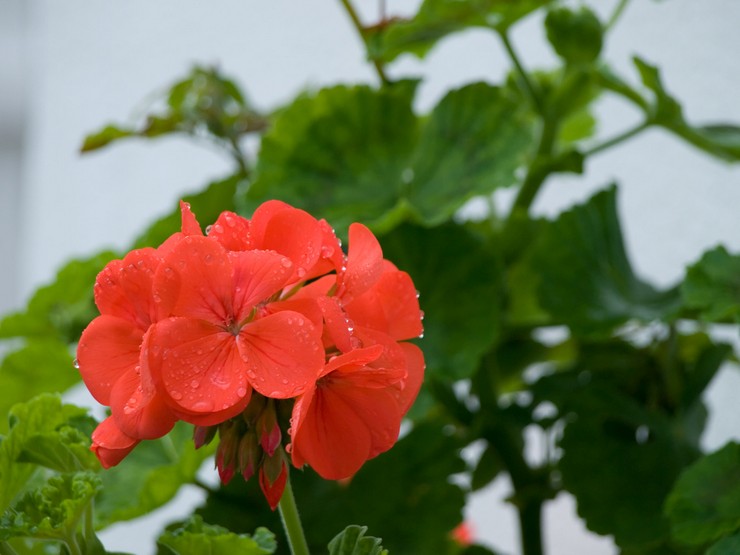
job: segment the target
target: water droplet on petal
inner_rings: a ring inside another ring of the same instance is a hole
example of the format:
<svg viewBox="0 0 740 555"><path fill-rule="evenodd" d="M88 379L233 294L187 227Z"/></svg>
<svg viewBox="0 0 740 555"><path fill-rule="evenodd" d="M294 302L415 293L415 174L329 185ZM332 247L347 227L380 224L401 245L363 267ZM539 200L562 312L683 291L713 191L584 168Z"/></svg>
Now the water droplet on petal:
<svg viewBox="0 0 740 555"><path fill-rule="evenodd" d="M292 266L292 262L287 258L283 258L281 261L281 265L285 268L289 268Z"/></svg>
<svg viewBox="0 0 740 555"><path fill-rule="evenodd" d="M171 397L176 400L178 400L182 399L182 393L178 391L172 391L171 393Z"/></svg>
<svg viewBox="0 0 740 555"><path fill-rule="evenodd" d="M285 378L281 380L284 385L288 385L289 384L289 380Z"/></svg>
<svg viewBox="0 0 740 555"><path fill-rule="evenodd" d="M237 395L242 398L246 396L247 392L246 388L242 387L240 387L237 391Z"/></svg>
<svg viewBox="0 0 740 555"><path fill-rule="evenodd" d="M78 369L80 368L80 364L77 358L75 358L73 362L73 364L74 368Z"/></svg>
<svg viewBox="0 0 740 555"><path fill-rule="evenodd" d="M213 227L212 225L208 225L205 229L205 234L208 235L210 234L213 229Z"/></svg>
<svg viewBox="0 0 740 555"><path fill-rule="evenodd" d="M222 233L223 231L223 227L219 224L214 224L213 227L214 231L218 233Z"/></svg>
<svg viewBox="0 0 740 555"><path fill-rule="evenodd" d="M285 449L287 453L292 453L293 448L292 443L287 445L286 445ZM288 432L290 435L291 431L291 430L289 430Z"/></svg>
<svg viewBox="0 0 740 555"><path fill-rule="evenodd" d="M197 380L192 380L190 383L190 385L192 389L196 389L200 386L200 382Z"/></svg>

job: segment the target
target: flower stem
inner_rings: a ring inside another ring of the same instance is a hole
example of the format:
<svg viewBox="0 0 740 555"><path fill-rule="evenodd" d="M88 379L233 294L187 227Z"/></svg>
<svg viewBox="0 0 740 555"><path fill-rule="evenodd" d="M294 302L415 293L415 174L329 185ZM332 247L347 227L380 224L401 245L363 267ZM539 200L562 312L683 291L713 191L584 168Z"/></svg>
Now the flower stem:
<svg viewBox="0 0 740 555"><path fill-rule="evenodd" d="M649 127L652 122L646 121L640 124L588 149L583 152L584 157L587 157L610 148L633 137Z"/></svg>
<svg viewBox="0 0 740 555"><path fill-rule="evenodd" d="M499 32L499 34L505 49L511 60L517 72L518 77L523 87L530 98L533 106L538 113L543 113L543 108L542 101L539 94L530 78L528 73L523 66L518 55L516 53L506 31Z"/></svg>
<svg viewBox="0 0 740 555"><path fill-rule="evenodd" d="M310 555L307 543L301 523L291 484L290 476L289 474L284 491L278 505L281 518L288 540L290 550L292 555Z"/></svg>
<svg viewBox="0 0 740 555"><path fill-rule="evenodd" d="M630 0L619 0L618 4L610 17L606 25L606 29L609 30L614 27L621 16L629 1Z"/></svg>
<svg viewBox="0 0 740 555"><path fill-rule="evenodd" d="M367 48L367 43L365 37L365 33L364 28L355 9L350 0L340 0L347 13L366 48ZM390 82L385 72L385 70L381 62L374 58L372 61L379 79L384 86L389 84Z"/></svg>

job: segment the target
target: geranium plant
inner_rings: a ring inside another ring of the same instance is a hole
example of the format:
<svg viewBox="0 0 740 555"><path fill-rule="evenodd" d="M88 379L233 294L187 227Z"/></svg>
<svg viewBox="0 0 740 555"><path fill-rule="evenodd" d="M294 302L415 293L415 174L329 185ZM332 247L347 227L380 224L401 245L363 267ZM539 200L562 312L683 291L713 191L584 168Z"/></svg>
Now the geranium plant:
<svg viewBox="0 0 740 555"><path fill-rule="evenodd" d="M636 56L632 75L620 76L602 59L602 49L628 2L619 0L606 19L588 7L546 0L424 0L415 15L362 22L350 0L340 1L377 74L377 86L349 84L308 91L268 113L252 107L238 85L215 68L197 67L169 88L162 107L131 126L109 125L85 138L83 153L123 140L176 134L212 140L234 163L234 173L187 197L141 235L127 252L106 252L71 262L20 311L0 320L0 337L8 343L0 374L0 407L10 415L0 426L0 553L107 553L96 531L164 506L187 483L204 490L205 500L189 519L169 525L156 542L159 553L193 555L206 553L374 555L491 554L464 522L465 499L503 474L509 475L523 555L547 554L542 532L542 508L561 491L572 494L587 528L611 537L625 555L727 555L740 551L740 446L733 442L714 453L703 454L699 441L708 415L702 394L734 349L712 335L712 324L738 322L740 257L720 246L701 254L676 286L660 289L635 275L624 246L613 184L551 219L533 216L529 208L551 175L581 173L586 161L656 125L721 161L740 161L740 128L727 124L697 125L689 121L656 67ZM419 80L389 77L388 69L402 53L423 57L446 37L476 26L499 37L512 70L501 84L475 82L447 92L427 114L413 109ZM526 68L510 39L510 30L526 18L538 18L559 62L555 68ZM611 138L595 139L594 101L607 94L633 105L641 120ZM81 381L108 413L100 422L59 395ZM459 214L470 199L486 199L488 216L472 222ZM543 461L525 457L526 440L534 434L548 446ZM504 187L516 192L510 206L493 193ZM214 488L199 477L206 471L218 473L220 485ZM257 155L243 145L249 136L259 139Z"/></svg>

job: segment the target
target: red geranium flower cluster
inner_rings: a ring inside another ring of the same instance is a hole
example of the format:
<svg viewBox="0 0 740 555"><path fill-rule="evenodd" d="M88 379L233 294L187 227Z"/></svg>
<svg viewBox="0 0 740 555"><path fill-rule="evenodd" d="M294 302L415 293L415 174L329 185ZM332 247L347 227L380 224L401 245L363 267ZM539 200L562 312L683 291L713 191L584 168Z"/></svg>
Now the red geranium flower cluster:
<svg viewBox="0 0 740 555"><path fill-rule="evenodd" d="M222 481L227 483L238 470L246 480L258 472L260 484L273 510L281 497L287 476L287 456L297 468L307 463L326 479L341 479L353 475L365 461L389 449L397 440L400 423L419 391L424 371L423 355L415 345L403 341L422 334L421 317L416 292L410 277L384 258L376 238L364 225L352 224L346 256L329 224L277 200L260 205L250 220L226 211L203 233L188 205L181 202L182 228L159 247L138 249L108 264L98 276L93 290L100 313L83 332L76 355L82 378L96 400L110 407L111 414L93 433L93 449L105 468L118 464L141 440L158 438L169 432L178 419L195 425L194 439L197 448L219 436L216 462Z"/></svg>

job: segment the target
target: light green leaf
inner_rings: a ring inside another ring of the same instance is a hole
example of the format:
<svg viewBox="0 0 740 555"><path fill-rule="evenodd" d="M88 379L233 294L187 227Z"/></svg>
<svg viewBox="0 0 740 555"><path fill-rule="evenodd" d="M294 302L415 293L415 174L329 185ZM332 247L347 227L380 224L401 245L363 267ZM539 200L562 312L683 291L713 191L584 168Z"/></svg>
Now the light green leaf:
<svg viewBox="0 0 740 555"><path fill-rule="evenodd" d="M236 534L222 527L204 523L200 516L195 515L176 529L168 531L161 535L157 541L158 545L166 552L175 555L245 555L268 555L275 552L276 544L274 535L263 528L257 530L253 536L245 534Z"/></svg>
<svg viewBox="0 0 740 555"><path fill-rule="evenodd" d="M32 338L21 348L8 354L0 364L0 414L6 414L12 405L26 401L39 394L49 392L62 393L80 380L80 375L73 365L73 359L68 346L62 341L52 338ZM3 420L0 424L0 433L7 431L7 422Z"/></svg>
<svg viewBox="0 0 740 555"><path fill-rule="evenodd" d="M502 273L498 259L487 249L486 245L464 227L456 224L448 224L435 228L424 228L408 225L401 226L392 233L381 238L385 256L401 269L409 273L420 293L420 306L425 313L424 337L418 344L424 350L428 373L447 379L459 379L469 377L475 372L482 354L489 350L501 327Z"/></svg>
<svg viewBox="0 0 740 555"><path fill-rule="evenodd" d="M681 293L684 303L687 308L698 310L702 319L709 321L724 321L737 319L740 315L740 255L731 255L723 246L719 246L704 253L699 261L687 269L687 275L681 286Z"/></svg>
<svg viewBox="0 0 740 555"><path fill-rule="evenodd" d="M149 114L143 123L125 127L109 125L85 138L81 151L87 152L101 148L121 139L133 137L153 138L173 133L182 133L192 135L210 134L214 137L231 143L246 133L264 131L268 120L250 108L243 95L233 81L223 76L216 69L196 66L186 78L172 85L167 95L167 109L162 112Z"/></svg>
<svg viewBox="0 0 740 555"><path fill-rule="evenodd" d="M247 194L252 207L269 198L278 198L326 219L342 233L351 222L361 220L381 234L406 219L418 220L426 225L436 225L448 220L466 200L515 183L515 170L523 164L530 152L533 129L532 123L516 101L503 90L481 83L470 85L450 92L434 109L427 120L421 123L411 110L414 84L403 83L378 91L365 87L338 87L322 90L314 96L301 98L277 116L274 127L264 136L256 181Z"/></svg>
<svg viewBox="0 0 740 555"><path fill-rule="evenodd" d="M32 435L26 439L17 460L20 462L36 464L60 472L71 472L85 470L100 470L100 465L96 457L90 450L90 435L94 426L88 426L89 430L84 433L77 428L67 425L62 425L52 432L46 432ZM90 417L89 421L94 422Z"/></svg>
<svg viewBox="0 0 740 555"><path fill-rule="evenodd" d="M390 62L403 53L411 53L422 58L443 38L455 33L474 27L480 27L504 31L517 21L531 12L547 4L550 0L425 0L416 15L410 20L397 19L365 30L369 58Z"/></svg>
<svg viewBox="0 0 740 555"><path fill-rule="evenodd" d="M114 522L131 519L149 512L165 504L176 495L182 485L193 482L198 471L205 459L213 453L213 447L204 447L195 451L192 439L192 426L180 421L169 434L160 439L142 442L118 465L101 473L104 486L96 504L96 516L100 529Z"/></svg>
<svg viewBox="0 0 740 555"><path fill-rule="evenodd" d="M351 525L346 527L343 531L332 539L328 545L329 551L329 555L388 555L388 551L383 549L381 539L368 536L364 536L368 528L364 526Z"/></svg>
<svg viewBox="0 0 740 555"><path fill-rule="evenodd" d="M101 487L100 479L92 472L78 472L57 475L50 477L45 485L22 495L14 505L5 512L0 520L0 540L16 536L23 536L41 539L51 539L64 540L75 536L78 523L94 497Z"/></svg>
<svg viewBox="0 0 740 555"><path fill-rule="evenodd" d="M566 324L579 335L594 335L610 332L614 328L632 319L647 321L671 317L681 305L678 290L658 291L635 275L626 254L616 208L616 187L610 187L594 196L586 203L561 214L556 221L544 229L533 253L533 269L542 276L539 289L540 303L556 320Z"/></svg>
<svg viewBox="0 0 740 555"><path fill-rule="evenodd" d="M680 476L667 501L665 509L670 522L673 537L683 543L695 545L718 540L724 536L738 532L740 528L740 444L731 442L718 451L697 461Z"/></svg>
<svg viewBox="0 0 740 555"><path fill-rule="evenodd" d="M0 437L0 495L0 511L5 511L17 494L22 490L37 468L35 464L18 461L30 440L32 446L39 435L47 437L56 433L70 433L65 427L85 426L87 418L86 410L72 405L63 405L59 397L45 393L25 403L15 405L10 412L10 429L6 437Z"/></svg>
<svg viewBox="0 0 740 555"><path fill-rule="evenodd" d="M38 289L29 302L26 310L8 315L0 323L0 338L21 337L37 337L46 339L57 337L68 344L76 342L83 329L97 314L93 299L93 287L95 279L100 270L117 255L109 250L88 258L72 260L61 269L52 283Z"/></svg>

